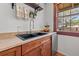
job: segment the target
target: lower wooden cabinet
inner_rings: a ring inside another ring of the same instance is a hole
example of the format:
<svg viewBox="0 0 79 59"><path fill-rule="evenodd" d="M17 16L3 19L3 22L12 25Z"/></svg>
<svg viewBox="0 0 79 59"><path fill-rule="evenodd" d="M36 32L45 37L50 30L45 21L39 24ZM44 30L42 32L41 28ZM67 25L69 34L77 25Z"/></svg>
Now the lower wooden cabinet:
<svg viewBox="0 0 79 59"><path fill-rule="evenodd" d="M35 48L30 51L29 51L25 54L22 56L41 56L41 49L42 48L38 47L36 48Z"/></svg>
<svg viewBox="0 0 79 59"><path fill-rule="evenodd" d="M36 54L39 54L40 50L39 52L40 48L40 44L41 46L40 41L39 39L37 40L35 40L22 45L22 55L28 55L29 54L31 56L35 54L36 56ZM32 54L33 52L34 54ZM31 54L31 52L32 52L32 53ZM34 52L35 52L36 53L34 53ZM37 52L38 52L39 53L37 53Z"/></svg>
<svg viewBox="0 0 79 59"><path fill-rule="evenodd" d="M51 56L52 54L52 46L51 41L52 43L51 38L51 36L47 36L45 37L44 37L40 39L34 40L32 41L17 47L12 48L2 52L0 52L0 56Z"/></svg>
<svg viewBox="0 0 79 59"><path fill-rule="evenodd" d="M12 48L8 50L0 52L0 56L21 56L21 46L17 46L19 47Z"/></svg>
<svg viewBox="0 0 79 59"><path fill-rule="evenodd" d="M23 56L51 56L52 55L52 44L51 44L52 41L51 41L51 37L49 36L28 43L23 45L22 45L22 54ZM39 42L37 43L37 42ZM39 44L38 44L39 43Z"/></svg>
<svg viewBox="0 0 79 59"><path fill-rule="evenodd" d="M51 41L49 40L47 41L43 44L42 43L41 50L41 55L44 56L51 56L52 55L52 51L51 46L52 48L51 43Z"/></svg>

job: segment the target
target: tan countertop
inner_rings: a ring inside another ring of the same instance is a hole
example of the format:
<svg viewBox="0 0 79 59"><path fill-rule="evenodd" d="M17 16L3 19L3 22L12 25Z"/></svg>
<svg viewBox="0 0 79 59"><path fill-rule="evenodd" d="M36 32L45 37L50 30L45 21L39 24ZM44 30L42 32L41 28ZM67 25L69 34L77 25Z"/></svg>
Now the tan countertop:
<svg viewBox="0 0 79 59"><path fill-rule="evenodd" d="M14 47L21 45L34 40L39 39L46 36L52 35L54 33L48 33L48 34L36 37L29 39L24 41L17 37L15 36L17 35L11 34L0 34L0 52Z"/></svg>

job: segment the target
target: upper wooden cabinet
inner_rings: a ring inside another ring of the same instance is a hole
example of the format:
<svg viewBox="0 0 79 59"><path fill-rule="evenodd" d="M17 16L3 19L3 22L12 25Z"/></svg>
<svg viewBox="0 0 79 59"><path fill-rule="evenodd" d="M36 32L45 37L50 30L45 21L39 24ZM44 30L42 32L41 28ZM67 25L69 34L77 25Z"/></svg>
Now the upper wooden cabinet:
<svg viewBox="0 0 79 59"><path fill-rule="evenodd" d="M57 11L61 11L66 10L77 7L79 7L79 3L58 3L56 4L57 8Z"/></svg>
<svg viewBox="0 0 79 59"><path fill-rule="evenodd" d="M58 11L59 10L68 9L66 8L72 7L72 3L61 3L57 4Z"/></svg>
<svg viewBox="0 0 79 59"><path fill-rule="evenodd" d="M72 4L76 7L79 7L79 3L74 3Z"/></svg>

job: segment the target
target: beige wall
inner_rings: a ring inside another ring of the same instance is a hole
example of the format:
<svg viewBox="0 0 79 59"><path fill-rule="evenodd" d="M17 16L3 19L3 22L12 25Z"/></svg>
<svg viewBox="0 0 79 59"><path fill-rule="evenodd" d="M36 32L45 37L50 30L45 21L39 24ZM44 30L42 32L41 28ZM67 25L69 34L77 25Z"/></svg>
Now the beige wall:
<svg viewBox="0 0 79 59"><path fill-rule="evenodd" d="M54 19L53 11L54 13L53 8L53 4L52 3L48 3L46 4L45 5L45 17L44 15L45 20L45 24L51 25L50 26L50 31L53 31L53 17Z"/></svg>
<svg viewBox="0 0 79 59"><path fill-rule="evenodd" d="M29 20L17 19L16 17L16 13L15 9L12 9L11 3L0 3L0 33L9 32L16 32L17 30L17 26L21 27L19 29L19 31L29 31L29 23L30 25ZM45 22L44 21L44 9L42 11L38 12L38 15L36 19L35 20L35 28L32 30L38 30L42 28ZM33 9L32 8L28 6L25 6L29 11ZM43 7L44 8L44 4L40 4L42 8Z"/></svg>
<svg viewBox="0 0 79 59"><path fill-rule="evenodd" d="M63 35L58 35L58 51L63 53L64 54L68 56L79 56L79 37L75 37Z"/></svg>

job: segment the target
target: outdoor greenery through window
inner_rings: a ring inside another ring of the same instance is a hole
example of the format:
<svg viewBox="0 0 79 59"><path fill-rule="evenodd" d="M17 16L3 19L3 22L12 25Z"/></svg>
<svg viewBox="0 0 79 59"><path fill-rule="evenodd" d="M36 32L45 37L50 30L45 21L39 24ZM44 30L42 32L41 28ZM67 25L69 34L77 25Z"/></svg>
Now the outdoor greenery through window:
<svg viewBox="0 0 79 59"><path fill-rule="evenodd" d="M67 31L72 32L79 32L79 7L75 7L77 8L72 8L67 10L61 11L63 12L58 12L57 16L58 14L58 27L57 31L64 31L69 32Z"/></svg>

